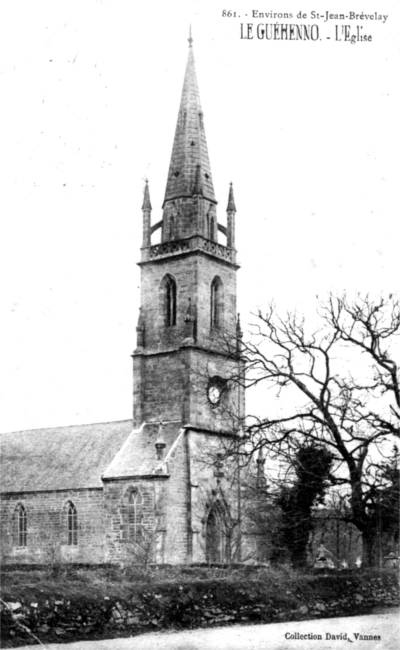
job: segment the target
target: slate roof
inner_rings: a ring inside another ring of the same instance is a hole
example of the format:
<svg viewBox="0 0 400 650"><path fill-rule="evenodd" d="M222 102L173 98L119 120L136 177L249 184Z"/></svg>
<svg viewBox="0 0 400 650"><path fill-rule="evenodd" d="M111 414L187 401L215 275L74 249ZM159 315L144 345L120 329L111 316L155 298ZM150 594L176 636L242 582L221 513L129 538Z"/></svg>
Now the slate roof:
<svg viewBox="0 0 400 650"><path fill-rule="evenodd" d="M163 462L157 459L157 452L155 447L155 443L159 435L159 424L147 423L137 430L133 430L102 476L106 479L155 474L155 471ZM167 456L169 450L179 435L180 427L179 423L163 423L162 436L166 445L164 449L163 458Z"/></svg>
<svg viewBox="0 0 400 650"><path fill-rule="evenodd" d="M132 431L132 421L126 421L81 425L0 434L1 460L1 492L15 492L62 489L73 489L95 487L102 487L101 475L109 465Z"/></svg>

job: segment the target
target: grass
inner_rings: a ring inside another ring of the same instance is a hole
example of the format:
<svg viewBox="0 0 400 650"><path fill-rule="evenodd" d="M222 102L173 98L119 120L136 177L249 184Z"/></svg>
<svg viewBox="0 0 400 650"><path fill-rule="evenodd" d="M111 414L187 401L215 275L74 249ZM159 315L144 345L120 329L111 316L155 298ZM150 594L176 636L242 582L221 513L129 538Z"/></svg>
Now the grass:
<svg viewBox="0 0 400 650"><path fill-rule="evenodd" d="M294 584L294 572L283 569L272 569L250 570L244 567L227 569L216 567L171 566L159 568L151 568L146 572L134 566L126 569L114 568L105 568L87 569L70 567L56 571L34 569L30 570L7 571L2 574L2 587L3 599L61 597L71 599L87 597L94 598L128 598L132 592L152 587L159 587L168 590L180 585L184 587L207 585L219 583L227 588L240 585L251 591L259 583L276 592L283 593ZM303 582L299 575L295 582Z"/></svg>
<svg viewBox="0 0 400 650"><path fill-rule="evenodd" d="M225 567L175 566L153 567L146 571L137 567L119 568L102 567L90 568L67 567L56 570L8 570L3 572L1 576L3 600L58 598L77 600L94 599L129 599L133 592L140 592L144 590L158 588L165 592L176 590L177 585L195 592L203 591L208 587L216 589L224 599L229 597L230 592L238 594L243 590L251 598L257 598L261 591L265 595L269 593L274 600L290 600L293 595L306 597L316 593L321 597L329 597L331 593L337 592L338 582L342 584L346 578L348 586L356 586L366 578L380 577L385 580L385 574L393 576L393 572L375 570L364 574L360 572L333 572L327 576L300 572L286 566L258 568L241 566Z"/></svg>

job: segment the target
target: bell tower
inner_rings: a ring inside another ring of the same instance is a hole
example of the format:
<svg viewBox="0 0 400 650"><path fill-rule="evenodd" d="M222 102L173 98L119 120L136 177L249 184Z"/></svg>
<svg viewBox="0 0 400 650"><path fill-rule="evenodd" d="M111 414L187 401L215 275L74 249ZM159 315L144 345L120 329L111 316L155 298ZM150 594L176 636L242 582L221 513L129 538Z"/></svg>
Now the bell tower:
<svg viewBox="0 0 400 650"><path fill-rule="evenodd" d="M193 50L193 40L190 33L188 57L160 220L153 222L149 186L146 180L143 203L143 241L141 251L141 305L137 328L137 347L133 354L134 388L134 427L138 429L143 423L163 421L211 433L232 432L236 427L234 420L243 416L244 400L241 388L229 380L229 376L237 375L239 368L239 340L241 335L236 312L236 274L235 223L236 211L232 183L229 189L226 226L218 222L217 209L205 132L205 122L198 89ZM161 243L152 244L152 234L161 228ZM222 342L229 342L229 352Z"/></svg>

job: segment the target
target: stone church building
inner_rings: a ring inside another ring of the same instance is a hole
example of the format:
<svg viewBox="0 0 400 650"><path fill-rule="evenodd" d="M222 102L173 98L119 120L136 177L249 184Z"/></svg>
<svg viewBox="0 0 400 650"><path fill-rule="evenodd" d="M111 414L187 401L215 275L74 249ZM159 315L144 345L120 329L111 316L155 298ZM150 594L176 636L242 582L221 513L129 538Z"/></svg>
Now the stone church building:
<svg viewBox="0 0 400 650"><path fill-rule="evenodd" d="M244 393L238 384L228 379L241 371L240 355L221 347L221 338L239 343L241 334L236 312L235 206L232 185L229 189L226 226L219 223L192 47L189 37L189 51L161 218L153 221L149 187L146 181L143 204L143 240L141 250L141 305L137 328L137 346L133 353L133 420L18 432L2 435L1 504L3 562L49 563L50 559L87 563L120 562L130 558L133 562L147 553L158 563L219 562L233 557L240 561L240 486L227 480L230 473L216 452L221 441L234 435L244 414ZM152 234L161 229L160 243L152 244Z"/></svg>

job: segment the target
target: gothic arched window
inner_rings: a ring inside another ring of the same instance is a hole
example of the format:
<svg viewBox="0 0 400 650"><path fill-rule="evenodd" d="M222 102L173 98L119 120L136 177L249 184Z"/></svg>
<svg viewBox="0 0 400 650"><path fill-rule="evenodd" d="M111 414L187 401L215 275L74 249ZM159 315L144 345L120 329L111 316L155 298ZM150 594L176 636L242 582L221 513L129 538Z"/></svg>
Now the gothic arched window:
<svg viewBox="0 0 400 650"><path fill-rule="evenodd" d="M223 291L223 284L219 276L216 276L213 281L211 285L211 328L220 328L223 323L224 300Z"/></svg>
<svg viewBox="0 0 400 650"><path fill-rule="evenodd" d="M163 279L161 285L161 307L163 311L164 323L167 326L171 326L176 325L177 297L177 288L175 280L168 274Z"/></svg>
<svg viewBox="0 0 400 650"><path fill-rule="evenodd" d="M13 521L13 545L20 547L27 547L27 517L25 507L20 503L16 508L14 512Z"/></svg>
<svg viewBox="0 0 400 650"><path fill-rule="evenodd" d="M142 531L142 512L143 500L141 492L137 489L133 489L128 493L127 512L127 539L132 542L137 542L140 538Z"/></svg>
<svg viewBox="0 0 400 650"><path fill-rule="evenodd" d="M72 502L68 502L67 507L67 542L69 546L74 546L78 544L78 525L77 510L75 506Z"/></svg>

